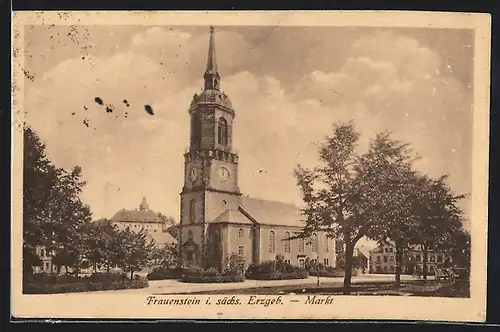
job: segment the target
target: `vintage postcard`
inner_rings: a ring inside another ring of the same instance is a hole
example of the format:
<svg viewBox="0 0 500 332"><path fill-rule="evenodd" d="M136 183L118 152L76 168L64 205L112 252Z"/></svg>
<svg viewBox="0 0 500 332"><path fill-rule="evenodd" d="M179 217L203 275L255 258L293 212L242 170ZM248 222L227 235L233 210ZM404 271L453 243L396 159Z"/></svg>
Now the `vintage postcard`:
<svg viewBox="0 0 500 332"><path fill-rule="evenodd" d="M490 16L486 14L419 12L322 11L318 12L15 12L13 16L12 293L12 311L15 318L257 319L377 319L480 322L486 320L487 222L490 64Z"/></svg>

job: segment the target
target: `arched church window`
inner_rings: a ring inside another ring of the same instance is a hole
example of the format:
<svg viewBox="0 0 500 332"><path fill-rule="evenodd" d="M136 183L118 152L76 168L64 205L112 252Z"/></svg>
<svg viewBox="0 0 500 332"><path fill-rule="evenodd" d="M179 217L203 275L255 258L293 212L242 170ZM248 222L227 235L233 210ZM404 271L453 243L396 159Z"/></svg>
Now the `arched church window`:
<svg viewBox="0 0 500 332"><path fill-rule="evenodd" d="M299 242L298 247L298 251L302 253L305 251L305 242L304 238L299 238L298 240Z"/></svg>
<svg viewBox="0 0 500 332"><path fill-rule="evenodd" d="M239 228L238 232L238 236L239 238L243 238L244 236L244 230L241 228Z"/></svg>
<svg viewBox="0 0 500 332"><path fill-rule="evenodd" d="M269 233L269 251L270 253L274 253L276 249L276 244L275 239L276 241L275 234L275 233L272 229Z"/></svg>
<svg viewBox="0 0 500 332"><path fill-rule="evenodd" d="M318 250L318 235L314 235L312 239L312 252L317 252Z"/></svg>
<svg viewBox="0 0 500 332"><path fill-rule="evenodd" d="M195 201L193 200L192 199L189 203L189 221L190 223L194 223L195 219Z"/></svg>
<svg viewBox="0 0 500 332"><path fill-rule="evenodd" d="M291 251L290 244L290 232L286 231L288 232L285 232L284 249L285 252L289 252Z"/></svg>
<svg viewBox="0 0 500 332"><path fill-rule="evenodd" d="M228 125L226 120L224 119L226 118L220 117L218 121L218 144L223 145L227 145L228 143Z"/></svg>

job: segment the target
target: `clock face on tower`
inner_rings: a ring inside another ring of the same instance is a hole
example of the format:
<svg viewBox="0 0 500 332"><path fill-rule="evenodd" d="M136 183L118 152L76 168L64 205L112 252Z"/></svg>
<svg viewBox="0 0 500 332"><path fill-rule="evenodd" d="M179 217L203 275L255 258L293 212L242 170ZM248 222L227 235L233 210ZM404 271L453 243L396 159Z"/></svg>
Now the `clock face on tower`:
<svg viewBox="0 0 500 332"><path fill-rule="evenodd" d="M219 177L220 181L224 183L228 181L230 176L230 174L228 170L226 168L222 167L219 170Z"/></svg>
<svg viewBox="0 0 500 332"><path fill-rule="evenodd" d="M197 168L193 167L194 168L191 168L189 175L190 180L194 182L195 181L199 178L198 177L199 172Z"/></svg>

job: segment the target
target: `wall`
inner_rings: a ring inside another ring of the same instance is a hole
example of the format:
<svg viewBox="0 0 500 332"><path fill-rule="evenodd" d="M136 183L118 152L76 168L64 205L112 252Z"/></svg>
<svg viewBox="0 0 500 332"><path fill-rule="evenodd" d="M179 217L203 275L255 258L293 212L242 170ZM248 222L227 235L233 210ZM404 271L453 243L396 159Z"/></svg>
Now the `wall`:
<svg viewBox="0 0 500 332"><path fill-rule="evenodd" d="M253 254L253 240L252 225L228 225L228 234L230 241L228 244L228 251L224 259L226 259L232 254L239 254L239 247L243 246L244 251L243 256L245 260L245 267L252 262ZM241 228L243 231L243 235L240 239L239 235L239 231Z"/></svg>
<svg viewBox="0 0 500 332"><path fill-rule="evenodd" d="M215 192L206 192L205 197L206 197L205 204L205 208L206 218L207 222L211 221L219 216L228 209L237 210L240 202L240 197L235 195L223 193ZM226 201L225 205L223 201Z"/></svg>
<svg viewBox="0 0 500 332"><path fill-rule="evenodd" d="M288 230L293 237L295 231L296 232L300 231L300 228L296 227L278 226L261 226L260 234L261 238L260 245L260 261L274 260L277 254L283 254L285 260L294 265L300 265L300 260L307 257L311 260L318 259L319 263L331 266L335 266L335 247L333 239L326 239L326 235L322 232L319 233L318 242L318 249L316 253L312 251L312 245L308 243L308 239L304 239L305 243L304 248L304 252L299 252L299 239L294 239L290 241L290 252L285 252L285 235ZM276 250L272 254L269 250L269 235L271 230L274 230L276 235ZM325 250L325 241L329 241L328 251Z"/></svg>

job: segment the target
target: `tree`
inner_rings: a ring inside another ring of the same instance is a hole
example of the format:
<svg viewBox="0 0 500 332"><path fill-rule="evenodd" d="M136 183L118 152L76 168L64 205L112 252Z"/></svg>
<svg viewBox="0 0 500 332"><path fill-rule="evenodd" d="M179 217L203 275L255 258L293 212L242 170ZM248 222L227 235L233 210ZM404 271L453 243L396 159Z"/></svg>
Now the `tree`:
<svg viewBox="0 0 500 332"><path fill-rule="evenodd" d="M146 237L146 233L143 228L137 233L132 231L127 227L126 229L119 232L119 237L123 251L118 264L121 269L126 272L130 272L130 279L133 279L134 272L138 272L149 264L154 246L154 241L147 241Z"/></svg>
<svg viewBox="0 0 500 332"><path fill-rule="evenodd" d="M414 244L419 244L423 254L423 279L426 280L428 272L427 264L429 251L447 250L450 249L454 241L453 236L462 229L463 219L463 211L457 204L459 200L465 198L465 195L454 196L445 182L448 176L443 176L436 180L431 179L426 176L420 176L419 188L414 206L414 212L418 221L418 225L411 237Z"/></svg>
<svg viewBox="0 0 500 332"><path fill-rule="evenodd" d="M57 178L55 167L51 163L45 152L45 146L34 131L29 127L24 127L24 147L23 156L24 160L23 175L23 268L27 271L32 270L32 267L40 264L41 262L36 253L36 247L45 244L46 235L43 230L45 223L49 222L50 216L49 202L52 196L52 189L55 185Z"/></svg>
<svg viewBox="0 0 500 332"><path fill-rule="evenodd" d="M311 170L298 166L295 170L295 175L306 207L301 209L306 217L306 224L303 230L293 237L309 238L316 235L319 230L325 231L328 238L341 238L345 245L344 268L345 272L344 283L344 294L350 294L354 246L369 230L371 222L378 219L365 218L363 208L369 204L360 204L361 200L365 199L364 193L367 189L364 181L369 178L359 172L364 169L358 167L359 159L356 150L360 134L355 131L353 122L347 123L335 123L333 127L333 134L327 137L320 147L319 152L320 165Z"/></svg>
<svg viewBox="0 0 500 332"><path fill-rule="evenodd" d="M72 267L77 276L85 255L85 243L87 235L86 231L88 223L92 222L90 208L81 201L80 196L82 190L85 182L81 180L82 175L80 167L76 166L70 173L62 169L58 169L58 180L54 189L55 194L52 203L51 221L49 225L47 241L45 247L49 250L54 252L53 263L59 266Z"/></svg>
<svg viewBox="0 0 500 332"><path fill-rule="evenodd" d="M370 221L371 228L365 233L368 237L382 244L390 242L394 243L396 252L395 256L396 260L395 279L396 284L399 285L404 255L408 247L410 234L416 229L417 221L412 209L418 190L418 178L411 165L416 159L413 155L409 144L392 139L389 132L378 133L371 142L367 153L360 158L358 165L358 179L363 190L363 199L359 201L365 217Z"/></svg>
<svg viewBox="0 0 500 332"><path fill-rule="evenodd" d="M83 204L79 197L85 182L81 181L81 168L77 166L69 172L61 168L56 168L46 155L45 146L35 132L29 127L24 127L23 208L23 266L28 270L39 262L35 259L37 246L44 246L48 252L54 253L53 262L57 265L77 267L82 257L82 228L84 224L90 221L91 215L89 207Z"/></svg>
<svg viewBox="0 0 500 332"><path fill-rule="evenodd" d="M155 267L160 267L168 269L175 269L178 265L178 257L179 257L176 243L170 243L165 245L162 247L153 247L151 255L151 265Z"/></svg>
<svg viewBox="0 0 500 332"><path fill-rule="evenodd" d="M120 250L121 250L120 246L116 240L118 237L118 229L112 222L106 219L102 219L89 223L85 231L86 236L85 245L85 256L92 264L95 273L97 270L97 265L103 265L109 273L111 267L115 266L117 263L117 259L121 254Z"/></svg>
<svg viewBox="0 0 500 332"><path fill-rule="evenodd" d="M462 228L460 228L454 232L452 236L451 247L451 253L453 264L460 267L463 267L470 271L471 257L471 238L470 233Z"/></svg>

